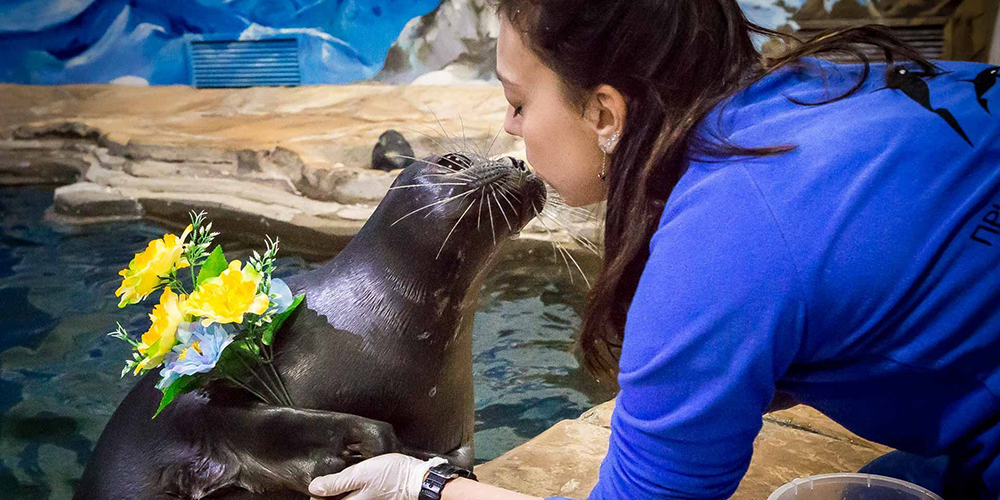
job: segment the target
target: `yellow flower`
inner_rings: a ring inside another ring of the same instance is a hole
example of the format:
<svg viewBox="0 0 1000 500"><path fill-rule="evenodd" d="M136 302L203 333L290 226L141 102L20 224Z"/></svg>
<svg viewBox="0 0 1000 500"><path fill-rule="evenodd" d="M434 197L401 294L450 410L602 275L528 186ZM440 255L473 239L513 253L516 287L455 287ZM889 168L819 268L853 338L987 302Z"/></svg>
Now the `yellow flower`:
<svg viewBox="0 0 1000 500"><path fill-rule="evenodd" d="M259 315L265 312L269 304L268 295L256 292L262 276L249 264L241 270L241 262L234 259L220 276L205 280L191 296L187 303L187 313L202 318L202 326L208 326L213 323L242 323L244 314L248 312Z"/></svg>
<svg viewBox="0 0 1000 500"><path fill-rule="evenodd" d="M151 241L145 251L136 254L127 267L119 272L123 279L121 286L116 290L115 295L120 298L119 308L136 303L144 299L161 285L164 277L168 275L172 269L181 269L189 266L187 260L183 257L184 243L193 226L189 224L180 238L173 234L166 234L163 238Z"/></svg>
<svg viewBox="0 0 1000 500"><path fill-rule="evenodd" d="M149 317L152 322L152 326L143 334L137 350L146 357L138 363L135 369L136 374L143 370L152 369L159 365L167 353L174 347L178 325L183 321L186 315L185 310L186 296L176 294L167 286L161 295L159 304L154 307Z"/></svg>

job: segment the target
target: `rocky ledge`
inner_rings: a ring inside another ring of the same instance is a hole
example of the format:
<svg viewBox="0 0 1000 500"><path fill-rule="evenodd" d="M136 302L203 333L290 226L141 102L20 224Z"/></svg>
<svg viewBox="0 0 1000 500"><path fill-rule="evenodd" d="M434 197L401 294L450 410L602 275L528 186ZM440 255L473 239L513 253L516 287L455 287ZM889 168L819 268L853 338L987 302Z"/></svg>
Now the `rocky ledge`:
<svg viewBox="0 0 1000 500"><path fill-rule="evenodd" d="M191 209L207 210L218 227L257 239L265 233L282 238L287 248L328 257L344 246L366 221L399 172L371 170L372 148L387 128L402 132L419 158L442 150L468 150L523 157L523 144L500 130L507 105L499 88L476 86L437 87L366 85L208 90L182 86L141 88L104 85L49 87L0 85L0 104L6 112L0 119L0 185L63 184L56 189L52 216L79 223L117 219L147 218L172 226L183 226ZM554 241L582 256L574 234L596 241L600 231L595 221L577 221L567 216L558 222L535 221L522 232L523 245L548 245Z"/></svg>
<svg viewBox="0 0 1000 500"><path fill-rule="evenodd" d="M800 405L789 409L771 413L764 417L763 426L754 443L754 453L748 472L732 498L736 500L763 500L782 485L796 478L819 474L856 471L869 461L892 449L858 437L808 406ZM476 473L482 481L536 496L561 496L584 499L597 482L599 466L607 452L611 418L615 403L611 401L590 410L577 419L562 421L532 440L477 468Z"/></svg>

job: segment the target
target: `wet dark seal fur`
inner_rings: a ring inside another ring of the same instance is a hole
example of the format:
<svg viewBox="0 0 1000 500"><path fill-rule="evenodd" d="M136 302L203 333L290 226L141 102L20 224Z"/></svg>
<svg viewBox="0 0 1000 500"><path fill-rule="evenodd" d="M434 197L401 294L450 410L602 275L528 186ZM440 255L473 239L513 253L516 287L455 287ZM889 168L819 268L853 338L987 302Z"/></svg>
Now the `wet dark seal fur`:
<svg viewBox="0 0 1000 500"><path fill-rule="evenodd" d="M305 292L306 300L277 335L275 365L298 409L262 405L243 391L218 385L184 394L152 421L161 394L155 388L158 369L144 376L119 406L101 436L75 493L78 500L238 498L307 498L307 485L313 477L334 472L363 458L398 451L421 457L440 455L466 468L473 465L472 441L474 418L471 327L481 281L499 247L541 210L546 197L543 185L520 161L509 158L486 160L463 154L451 154L420 160L404 170L362 230L340 254L319 268L285 279L295 293Z"/></svg>
<svg viewBox="0 0 1000 500"><path fill-rule="evenodd" d="M390 129L383 133L379 138L373 149L371 164L372 169L387 171L404 168L413 162L413 157L414 153L411 146L404 136L398 132Z"/></svg>

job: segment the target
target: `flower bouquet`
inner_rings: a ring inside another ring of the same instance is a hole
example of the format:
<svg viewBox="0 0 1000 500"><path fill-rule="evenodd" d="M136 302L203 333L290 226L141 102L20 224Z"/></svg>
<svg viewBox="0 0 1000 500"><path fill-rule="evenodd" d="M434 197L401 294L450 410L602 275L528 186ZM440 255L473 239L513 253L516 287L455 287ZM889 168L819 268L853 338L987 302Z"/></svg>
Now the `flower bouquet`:
<svg viewBox="0 0 1000 500"><path fill-rule="evenodd" d="M131 372L136 375L158 368L161 378L156 387L164 394L154 418L176 397L215 380L225 380L248 391L265 403L281 406L294 406L272 362L274 358L273 339L282 324L302 302L304 295L293 297L289 288L281 279L271 278L279 242L268 237L263 255L255 251L244 266L239 260L227 261L220 245L208 252L217 233L212 232L212 223L205 223L205 212L190 213L191 221L180 237L170 234L153 241L120 272L124 280L114 294L120 298L119 307L140 303L156 290L163 289L149 316L152 325L135 341L121 325L108 335L127 341L133 348L132 359L128 360L121 375Z"/></svg>

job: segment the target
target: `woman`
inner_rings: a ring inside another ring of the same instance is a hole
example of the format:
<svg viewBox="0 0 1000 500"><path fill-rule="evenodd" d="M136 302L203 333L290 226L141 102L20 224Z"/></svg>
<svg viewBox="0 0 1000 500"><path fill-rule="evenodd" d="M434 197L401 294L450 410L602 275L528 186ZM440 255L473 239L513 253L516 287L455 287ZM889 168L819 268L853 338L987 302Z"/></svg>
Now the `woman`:
<svg viewBox="0 0 1000 500"><path fill-rule="evenodd" d="M931 64L875 27L849 30L798 46L779 59L762 59L751 37L776 34L746 22L735 0L501 0L497 67L510 107L504 128L525 140L528 162L573 206L607 200L605 262L583 322L581 341L587 363L598 372L616 372L621 389L613 419L609 450L591 499L725 498L732 494L748 467L762 415L779 393L813 406L860 435L904 451L868 468L871 472L905 475L905 468L922 471L919 480L952 498L998 498L1000 477L1000 117L1000 91L991 90L997 69L970 63ZM388 454L312 482L313 494L326 496L358 489L355 498L416 499L431 463ZM445 484L441 499L531 498L459 478ZM894 65L837 65L807 56L835 52L858 55L857 41L884 52Z"/></svg>

